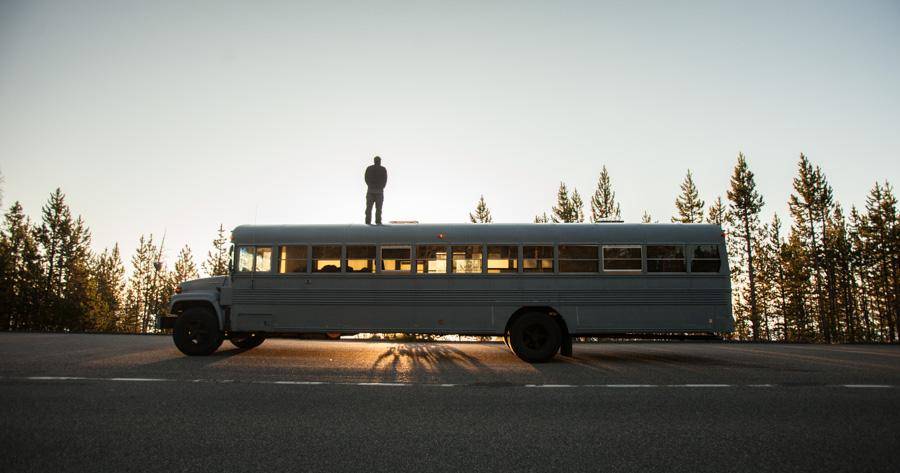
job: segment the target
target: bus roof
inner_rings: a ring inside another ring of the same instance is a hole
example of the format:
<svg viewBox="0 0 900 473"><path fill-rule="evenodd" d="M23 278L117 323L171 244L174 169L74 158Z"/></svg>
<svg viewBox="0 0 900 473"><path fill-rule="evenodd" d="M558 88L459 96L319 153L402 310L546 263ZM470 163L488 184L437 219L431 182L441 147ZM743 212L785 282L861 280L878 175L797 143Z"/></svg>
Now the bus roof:
<svg viewBox="0 0 900 473"><path fill-rule="evenodd" d="M515 243L519 242L556 244L563 243L720 243L725 239L720 225L704 224L629 224L624 223L580 224L469 224L450 223L446 224L410 224L388 225L339 224L241 225L232 231L232 241L236 244L345 243L376 244L433 242L438 243Z"/></svg>

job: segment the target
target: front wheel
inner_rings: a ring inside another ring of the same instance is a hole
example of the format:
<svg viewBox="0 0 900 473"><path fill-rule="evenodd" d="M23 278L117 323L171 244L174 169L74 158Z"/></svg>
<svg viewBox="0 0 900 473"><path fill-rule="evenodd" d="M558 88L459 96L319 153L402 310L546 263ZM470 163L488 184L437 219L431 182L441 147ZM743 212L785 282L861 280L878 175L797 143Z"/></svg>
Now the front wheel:
<svg viewBox="0 0 900 473"><path fill-rule="evenodd" d="M185 310L176 320L173 332L173 340L177 348L186 355L193 356L205 356L214 353L223 342L223 334L219 328L218 319L210 310L198 307Z"/></svg>
<svg viewBox="0 0 900 473"><path fill-rule="evenodd" d="M531 312L523 315L514 322L510 328L508 333L510 348L522 360L532 363L540 363L548 361L554 357L559 350L562 342L562 331L558 323L547 314L536 312Z"/></svg>
<svg viewBox="0 0 900 473"><path fill-rule="evenodd" d="M257 347L265 341L265 336L260 334L251 333L233 334L228 340L236 347L242 349L251 349Z"/></svg>

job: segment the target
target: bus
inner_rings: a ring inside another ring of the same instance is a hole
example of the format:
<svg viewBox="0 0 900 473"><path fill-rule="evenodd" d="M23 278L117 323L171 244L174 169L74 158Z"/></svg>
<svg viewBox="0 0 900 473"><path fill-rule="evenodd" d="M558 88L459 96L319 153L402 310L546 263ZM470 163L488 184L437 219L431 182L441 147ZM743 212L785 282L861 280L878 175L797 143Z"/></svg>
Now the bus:
<svg viewBox="0 0 900 473"><path fill-rule="evenodd" d="M548 361L558 354L572 356L572 337L657 337L695 335L719 336L733 331L729 267L724 233L718 224L419 224L383 225L330 224L310 225L241 225L232 230L232 263L229 275L182 282L168 304L169 313L156 318L158 329L172 328L175 346L186 355L210 355L226 340L245 350L260 345L266 337L302 334L396 333L501 337L516 356L531 363Z"/></svg>

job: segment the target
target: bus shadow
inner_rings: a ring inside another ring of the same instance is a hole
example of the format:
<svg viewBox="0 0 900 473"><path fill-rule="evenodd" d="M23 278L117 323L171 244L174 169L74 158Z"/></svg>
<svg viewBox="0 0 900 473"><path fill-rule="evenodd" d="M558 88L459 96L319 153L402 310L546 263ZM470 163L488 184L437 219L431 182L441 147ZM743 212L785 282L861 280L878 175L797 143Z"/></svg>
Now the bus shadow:
<svg viewBox="0 0 900 473"><path fill-rule="evenodd" d="M455 347L443 344L409 343L392 346L380 354L370 367L370 371L374 378L383 381L405 381L411 379L420 379L424 377L446 375L454 372L472 374L476 372L485 373L494 371L475 357Z"/></svg>

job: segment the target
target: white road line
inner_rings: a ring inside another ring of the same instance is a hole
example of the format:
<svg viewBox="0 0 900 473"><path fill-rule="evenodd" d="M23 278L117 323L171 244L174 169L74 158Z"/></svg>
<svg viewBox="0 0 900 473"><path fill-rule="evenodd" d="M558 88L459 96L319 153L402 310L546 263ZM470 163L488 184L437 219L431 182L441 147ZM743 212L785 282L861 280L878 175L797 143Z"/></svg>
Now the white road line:
<svg viewBox="0 0 900 473"><path fill-rule="evenodd" d="M730 387L733 385L725 384L683 384L679 385L675 384L676 385L667 385L670 387L677 387L700 388L717 388Z"/></svg>
<svg viewBox="0 0 900 473"><path fill-rule="evenodd" d="M32 380L49 380L58 381L79 380L85 380L90 378L80 377L69 377L39 376L35 376L31 377L27 377L23 379Z"/></svg>
<svg viewBox="0 0 900 473"><path fill-rule="evenodd" d="M767 388L790 387L785 385L777 384L671 384L667 385L647 384L526 384L509 387L542 388L599 388L632 389L666 387L675 388L725 388L734 387L757 388ZM0 377L0 379L19 379L39 381L76 381L80 380L99 381L132 382L158 382L215 383L242 383L232 379L221 380L209 379L192 379L140 378L121 377L107 378L98 378L74 376L31 376L29 377ZM340 382L278 380L274 381L246 381L250 383L261 384L315 386L329 385L360 386L411 387L417 386L426 387L466 387L471 385L451 383L407 383L385 382ZM836 384L829 387L856 389L890 389L898 386L887 384Z"/></svg>
<svg viewBox="0 0 900 473"><path fill-rule="evenodd" d="M169 381L171 380L159 378L102 378L102 380L114 381L135 382L156 382Z"/></svg>
<svg viewBox="0 0 900 473"><path fill-rule="evenodd" d="M650 384L609 384L605 385L593 385L598 387L619 388L647 388L658 387L658 385Z"/></svg>
<svg viewBox="0 0 900 473"><path fill-rule="evenodd" d="M329 384L329 383L317 381L275 381L270 384L289 385L320 385Z"/></svg>
<svg viewBox="0 0 900 473"><path fill-rule="evenodd" d="M407 383L395 383L373 382L364 382L360 383L342 383L345 384L361 386L389 386L400 387L413 386L413 384Z"/></svg>

